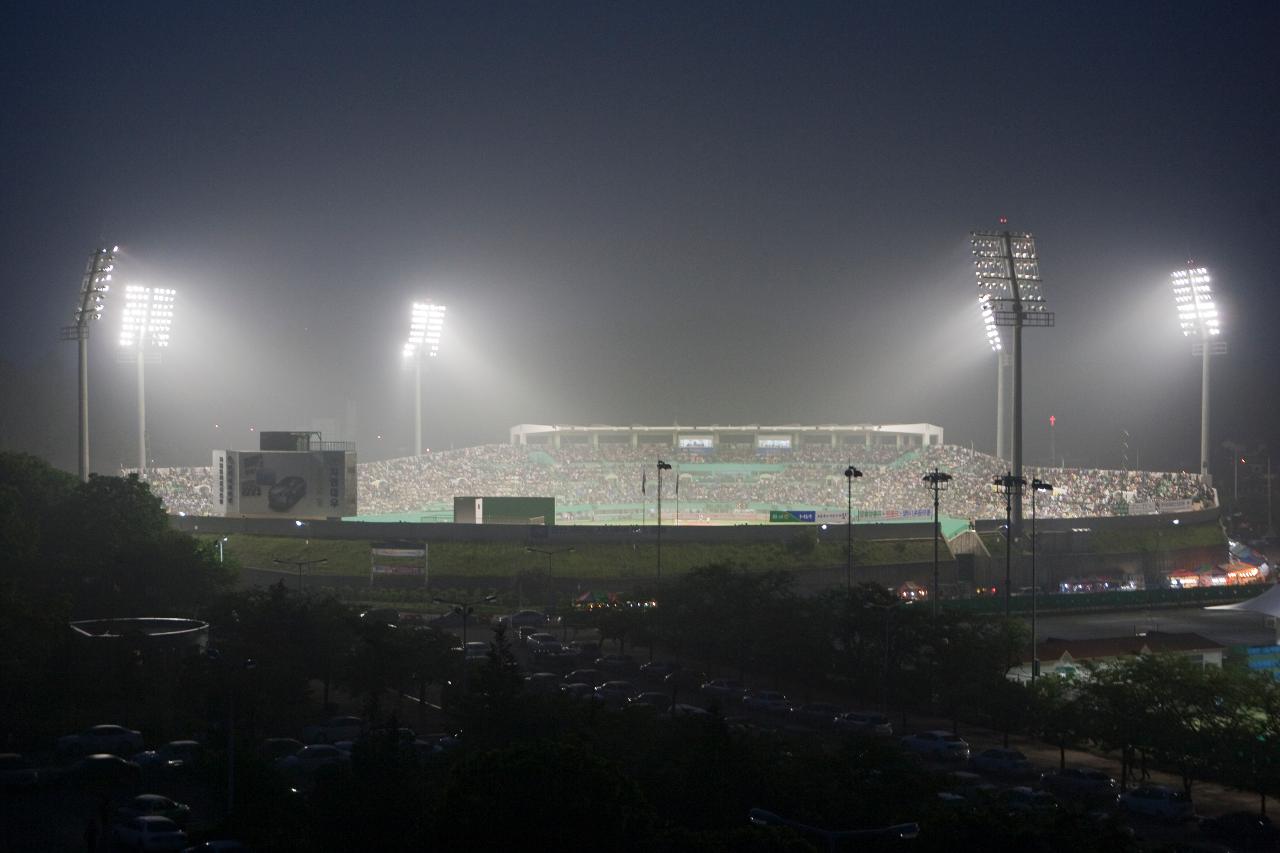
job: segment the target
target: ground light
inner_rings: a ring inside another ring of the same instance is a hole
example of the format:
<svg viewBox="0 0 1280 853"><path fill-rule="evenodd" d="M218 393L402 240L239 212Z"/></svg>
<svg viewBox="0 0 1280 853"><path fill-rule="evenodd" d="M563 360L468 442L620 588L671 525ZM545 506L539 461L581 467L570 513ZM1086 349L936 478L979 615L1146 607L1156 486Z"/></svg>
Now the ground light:
<svg viewBox="0 0 1280 853"><path fill-rule="evenodd" d="M422 371L424 354L429 359L436 358L439 352L447 307L426 301L413 303L410 322L410 332L403 349L403 357L413 360L415 372L414 384L415 442L415 456L422 455Z"/></svg>
<svg viewBox="0 0 1280 853"><path fill-rule="evenodd" d="M145 365L149 358L158 360L160 351L169 346L176 290L129 285L124 290L125 304L118 343L123 350L132 350L137 369L138 419L138 472L140 477L145 476L147 465L145 391Z"/></svg>

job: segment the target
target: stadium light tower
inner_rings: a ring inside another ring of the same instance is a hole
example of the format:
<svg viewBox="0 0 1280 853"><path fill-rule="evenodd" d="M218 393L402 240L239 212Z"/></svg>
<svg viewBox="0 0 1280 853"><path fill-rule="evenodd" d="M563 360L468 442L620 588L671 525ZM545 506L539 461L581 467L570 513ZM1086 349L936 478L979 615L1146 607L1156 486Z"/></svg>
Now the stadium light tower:
<svg viewBox="0 0 1280 853"><path fill-rule="evenodd" d="M1022 330L1024 326L1051 327L1056 323L1054 314L1048 311L1043 292L1034 235L1029 234L1003 231L974 231L971 235L979 302L989 310L993 327L1009 327L1012 374L1012 423L1011 434L1012 476L1022 479ZM1021 535L1022 515L1022 496L1020 491L1013 496L1011 537L1015 539Z"/></svg>
<svg viewBox="0 0 1280 853"><path fill-rule="evenodd" d="M132 349L136 357L138 393L138 475L145 476L147 464L146 440L145 385L145 365L149 353L158 359L159 351L169 346L176 290L130 285L125 288L125 305L118 344L124 349Z"/></svg>
<svg viewBox="0 0 1280 853"><path fill-rule="evenodd" d="M1211 287L1211 278L1207 269L1189 263L1187 268L1171 272L1171 280L1182 333L1186 337L1197 338L1192 347L1193 354L1202 356L1200 474L1205 487L1210 489L1212 482L1209 467L1210 359L1211 355L1226 354L1227 345L1221 338L1220 316L1214 302Z"/></svg>
<svg viewBox="0 0 1280 853"><path fill-rule="evenodd" d="M411 315L410 332L403 350L404 358L413 358L415 370L415 455L419 457L422 453L422 402L421 398L422 378L422 361L424 352L428 358L436 358L438 354L443 332L446 307L429 302L413 302Z"/></svg>
<svg viewBox="0 0 1280 853"><path fill-rule="evenodd" d="M999 327L995 321L994 308L990 294L982 292L980 288L979 299L979 308L983 319L985 339L997 357L997 394L996 457L1008 462L1008 432L1009 428L1008 405L1006 394L1009 370L1011 363L1011 353L1005 349Z"/></svg>
<svg viewBox="0 0 1280 853"><path fill-rule="evenodd" d="M100 319L104 305L105 295L109 290L118 245L110 249L102 248L96 249L90 257L82 281L78 308L75 313L75 324L61 328L61 339L78 341L79 361L79 475L82 482L87 482L90 468L88 414L88 354L89 322Z"/></svg>
<svg viewBox="0 0 1280 853"><path fill-rule="evenodd" d="M844 472L847 482L846 551L846 597L851 596L851 580L853 555L852 536L852 486L854 478L861 478L864 474L851 463Z"/></svg>

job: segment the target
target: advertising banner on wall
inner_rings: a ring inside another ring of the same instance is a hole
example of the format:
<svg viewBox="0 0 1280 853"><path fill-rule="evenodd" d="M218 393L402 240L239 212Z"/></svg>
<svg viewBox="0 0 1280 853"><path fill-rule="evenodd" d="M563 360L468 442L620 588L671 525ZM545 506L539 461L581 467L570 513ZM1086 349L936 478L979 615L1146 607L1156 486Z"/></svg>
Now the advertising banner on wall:
<svg viewBox="0 0 1280 853"><path fill-rule="evenodd" d="M356 472L356 454L351 451L214 451L215 512L229 516L303 518L322 519L357 515Z"/></svg>

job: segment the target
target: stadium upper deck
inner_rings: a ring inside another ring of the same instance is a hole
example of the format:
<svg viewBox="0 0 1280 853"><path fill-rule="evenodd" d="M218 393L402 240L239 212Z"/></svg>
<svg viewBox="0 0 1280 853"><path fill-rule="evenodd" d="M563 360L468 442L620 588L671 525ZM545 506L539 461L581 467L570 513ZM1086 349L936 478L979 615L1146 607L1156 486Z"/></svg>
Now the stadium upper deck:
<svg viewBox="0 0 1280 853"><path fill-rule="evenodd" d="M521 424L510 428L510 443L514 445L531 445L558 448L570 445L588 446L621 445L634 448L656 446L688 451L713 451L722 447L750 447L762 452L800 450L807 447L847 448L851 450L891 447L904 451L942 445L944 429L931 423L878 425L868 424L842 425L673 425L669 426L551 425Z"/></svg>

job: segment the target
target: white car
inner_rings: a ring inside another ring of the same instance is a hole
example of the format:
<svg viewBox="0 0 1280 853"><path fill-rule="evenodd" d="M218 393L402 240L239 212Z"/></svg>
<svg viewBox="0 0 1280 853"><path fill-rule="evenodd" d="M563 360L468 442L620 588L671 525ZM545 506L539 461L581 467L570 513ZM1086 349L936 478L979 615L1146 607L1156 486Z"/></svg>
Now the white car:
<svg viewBox="0 0 1280 853"><path fill-rule="evenodd" d="M933 730L906 736L901 739L901 745L907 750L941 760L966 761L970 755L970 748L967 742L957 735L943 730Z"/></svg>
<svg viewBox="0 0 1280 853"><path fill-rule="evenodd" d="M357 740L363 732L365 727L365 721L358 717L346 716L332 718L322 724L307 726L302 733L302 740L308 744L317 744L330 743L341 740Z"/></svg>
<svg viewBox="0 0 1280 853"><path fill-rule="evenodd" d="M1194 817L1194 805L1190 797L1183 792L1163 785L1144 785L1122 793L1119 798L1119 805L1122 811L1170 820L1186 820Z"/></svg>
<svg viewBox="0 0 1280 853"><path fill-rule="evenodd" d="M780 692L771 690L759 690L750 692L741 700L744 708L771 713L787 713L791 711L791 704L787 697Z"/></svg>
<svg viewBox="0 0 1280 853"><path fill-rule="evenodd" d="M132 818L117 824L113 828L113 838L118 845L141 851L179 851L184 849L187 843L187 835L170 819L155 815L145 815Z"/></svg>
<svg viewBox="0 0 1280 853"><path fill-rule="evenodd" d="M57 740L57 749L60 753L74 755L97 753L105 753L117 755L129 755L143 750L144 746L141 732L116 725L105 724L94 726L80 733L61 737Z"/></svg>

